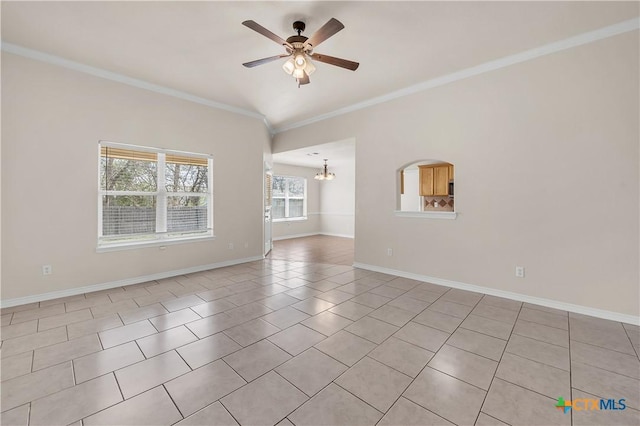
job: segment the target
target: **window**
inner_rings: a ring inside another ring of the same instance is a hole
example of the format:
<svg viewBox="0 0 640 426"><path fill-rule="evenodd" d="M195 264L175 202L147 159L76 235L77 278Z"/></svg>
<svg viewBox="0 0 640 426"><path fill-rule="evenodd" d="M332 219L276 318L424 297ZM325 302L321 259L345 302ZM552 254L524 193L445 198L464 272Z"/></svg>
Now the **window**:
<svg viewBox="0 0 640 426"><path fill-rule="evenodd" d="M148 243L174 241L213 236L212 181L212 157L208 155L172 151L128 145L101 142L99 146L99 216L98 247L134 245Z"/></svg>
<svg viewBox="0 0 640 426"><path fill-rule="evenodd" d="M274 221L281 221L295 219L306 219L306 179L301 177L281 176L273 176L272 195L272 216Z"/></svg>

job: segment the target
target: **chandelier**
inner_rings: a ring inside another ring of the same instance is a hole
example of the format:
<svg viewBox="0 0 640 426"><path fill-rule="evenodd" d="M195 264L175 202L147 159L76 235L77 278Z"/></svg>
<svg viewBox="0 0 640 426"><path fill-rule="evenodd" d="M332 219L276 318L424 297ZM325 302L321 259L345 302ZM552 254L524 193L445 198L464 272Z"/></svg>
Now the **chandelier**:
<svg viewBox="0 0 640 426"><path fill-rule="evenodd" d="M329 172L328 173L327 166L327 159L324 159L324 165L323 170L319 172L315 175L314 179L319 180L333 180L335 177L335 173Z"/></svg>

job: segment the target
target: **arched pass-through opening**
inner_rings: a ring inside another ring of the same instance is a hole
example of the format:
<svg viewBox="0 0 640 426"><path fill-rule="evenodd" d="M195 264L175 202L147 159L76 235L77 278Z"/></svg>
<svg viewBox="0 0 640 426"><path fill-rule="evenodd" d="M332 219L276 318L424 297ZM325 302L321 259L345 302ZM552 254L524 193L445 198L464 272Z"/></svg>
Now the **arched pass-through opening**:
<svg viewBox="0 0 640 426"><path fill-rule="evenodd" d="M422 212L451 213L455 212L454 193L454 164L441 160L432 159L415 161L404 165L397 170L397 181L396 212Z"/></svg>

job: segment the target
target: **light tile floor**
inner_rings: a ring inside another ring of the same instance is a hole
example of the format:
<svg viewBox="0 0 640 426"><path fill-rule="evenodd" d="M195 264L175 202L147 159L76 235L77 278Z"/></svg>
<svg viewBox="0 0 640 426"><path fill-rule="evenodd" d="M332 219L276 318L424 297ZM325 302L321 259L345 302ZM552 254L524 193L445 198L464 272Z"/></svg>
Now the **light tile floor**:
<svg viewBox="0 0 640 426"><path fill-rule="evenodd" d="M1 421L2 425L71 424L291 425L321 424L328 425L503 425L640 425L640 327L353 268L353 240L328 237L312 237L278 242L266 260L115 289L5 309L1 313ZM626 410L570 410L566 414L554 407L559 396L567 400L625 398Z"/></svg>

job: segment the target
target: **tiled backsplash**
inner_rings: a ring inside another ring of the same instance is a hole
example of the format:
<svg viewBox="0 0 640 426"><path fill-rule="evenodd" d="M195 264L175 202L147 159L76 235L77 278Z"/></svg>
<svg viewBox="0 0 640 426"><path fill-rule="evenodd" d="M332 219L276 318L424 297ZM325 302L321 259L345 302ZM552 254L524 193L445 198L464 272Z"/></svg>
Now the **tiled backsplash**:
<svg viewBox="0 0 640 426"><path fill-rule="evenodd" d="M424 197L424 211L454 211L454 198L444 197Z"/></svg>

